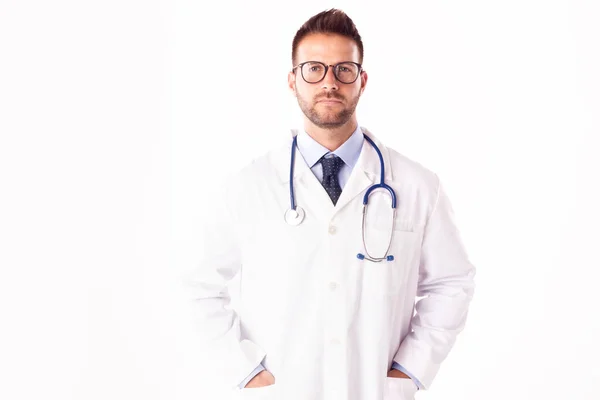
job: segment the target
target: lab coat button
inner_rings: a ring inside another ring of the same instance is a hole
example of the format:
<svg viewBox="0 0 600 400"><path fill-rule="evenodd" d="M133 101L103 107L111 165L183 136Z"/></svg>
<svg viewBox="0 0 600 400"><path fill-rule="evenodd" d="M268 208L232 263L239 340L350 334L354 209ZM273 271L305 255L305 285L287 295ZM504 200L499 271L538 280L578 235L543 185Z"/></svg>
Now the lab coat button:
<svg viewBox="0 0 600 400"><path fill-rule="evenodd" d="M340 343L339 339L332 339L331 342L332 345L339 345Z"/></svg>
<svg viewBox="0 0 600 400"><path fill-rule="evenodd" d="M339 285L335 282L331 282L329 285L331 291L335 291L338 286Z"/></svg>
<svg viewBox="0 0 600 400"><path fill-rule="evenodd" d="M328 230L331 235L332 233L332 235L336 233L336 227L334 225L330 225L329 228L329 230Z"/></svg>

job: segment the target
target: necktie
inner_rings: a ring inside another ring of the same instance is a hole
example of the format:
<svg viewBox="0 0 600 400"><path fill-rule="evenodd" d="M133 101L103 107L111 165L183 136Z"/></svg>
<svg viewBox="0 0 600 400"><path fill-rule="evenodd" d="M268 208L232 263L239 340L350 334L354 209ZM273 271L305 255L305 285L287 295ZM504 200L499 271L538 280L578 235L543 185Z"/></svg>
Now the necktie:
<svg viewBox="0 0 600 400"><path fill-rule="evenodd" d="M322 184L326 191L330 197L334 205L336 204L340 196L342 190L339 183L338 178L338 174L340 169L343 164L343 160L335 155L332 157L327 158L323 157L320 159L323 169L323 179Z"/></svg>

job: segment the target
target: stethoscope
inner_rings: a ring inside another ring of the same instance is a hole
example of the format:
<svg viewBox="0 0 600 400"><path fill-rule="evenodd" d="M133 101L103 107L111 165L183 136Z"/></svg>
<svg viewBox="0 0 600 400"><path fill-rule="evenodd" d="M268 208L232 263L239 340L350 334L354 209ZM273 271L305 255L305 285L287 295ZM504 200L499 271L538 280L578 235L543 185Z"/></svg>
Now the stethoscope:
<svg viewBox="0 0 600 400"><path fill-rule="evenodd" d="M380 171L381 175L380 182L369 187L366 192L363 199L362 224L362 240L366 255L358 252L357 258L361 260L366 260L374 262L389 261L394 261L394 256L388 254L393 238L396 208L396 195L393 189L385 183L384 179L385 173L383 156L373 140L363 133L364 138L368 141L378 154L380 165ZM367 249L365 235L366 221L366 217L369 195L375 190L380 188L386 189L390 193L392 202L391 206L393 210L392 217L392 228L387 248L383 257L375 257L370 255ZM297 134L293 139L291 151L290 180L290 199L291 207L285 212L284 219L289 225L296 226L301 224L305 216L305 211L300 207L296 205L295 200L293 182L295 159L295 155L297 144Z"/></svg>

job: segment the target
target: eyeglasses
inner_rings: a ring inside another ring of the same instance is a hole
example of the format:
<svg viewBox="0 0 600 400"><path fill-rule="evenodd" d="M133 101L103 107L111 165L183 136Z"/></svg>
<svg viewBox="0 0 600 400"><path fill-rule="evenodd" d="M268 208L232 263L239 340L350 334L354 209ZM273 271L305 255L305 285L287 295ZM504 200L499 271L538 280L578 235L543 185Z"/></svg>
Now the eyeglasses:
<svg viewBox="0 0 600 400"><path fill-rule="evenodd" d="M327 65L321 62L315 61L308 61L299 64L292 68L292 73L299 67L303 79L308 83L317 83L324 79L328 71L329 67L332 67L335 78L340 82L346 84L354 83L362 70L362 65L354 62L343 62L333 65Z"/></svg>

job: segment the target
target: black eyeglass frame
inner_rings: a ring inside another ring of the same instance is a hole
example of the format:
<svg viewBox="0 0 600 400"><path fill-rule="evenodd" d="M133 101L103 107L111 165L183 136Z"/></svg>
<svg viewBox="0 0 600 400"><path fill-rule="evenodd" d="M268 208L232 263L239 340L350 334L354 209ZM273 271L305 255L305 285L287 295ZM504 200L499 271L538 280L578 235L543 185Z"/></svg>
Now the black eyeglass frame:
<svg viewBox="0 0 600 400"><path fill-rule="evenodd" d="M358 63L350 61L346 61L338 63L334 65L328 65L322 62L318 61L306 61L296 65L292 69L293 74L298 67L301 71L301 75L304 81L310 84L320 83L326 76L329 69L331 66L333 69L333 74L337 81L344 84L351 84L355 82L363 71L362 65ZM309 63L315 63L324 66L325 70L323 76L320 80L313 82L308 82L304 76L302 66ZM350 64L348 63L358 66L358 72L355 79L350 82L345 82L339 79L336 72L337 67L342 64Z"/></svg>

